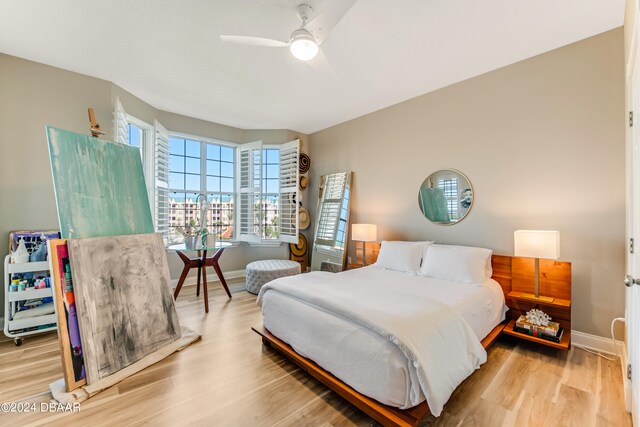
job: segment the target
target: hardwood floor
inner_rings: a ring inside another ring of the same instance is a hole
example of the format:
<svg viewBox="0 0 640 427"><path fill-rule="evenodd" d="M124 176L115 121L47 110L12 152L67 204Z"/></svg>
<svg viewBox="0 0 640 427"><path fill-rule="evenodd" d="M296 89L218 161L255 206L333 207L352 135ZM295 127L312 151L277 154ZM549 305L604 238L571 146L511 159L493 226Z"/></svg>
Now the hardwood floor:
<svg viewBox="0 0 640 427"><path fill-rule="evenodd" d="M262 346L259 338L249 327L261 325L261 314L254 295L244 292L244 281L230 284L234 299L228 300L221 286L211 283L209 315L205 315L202 301L195 298L195 287L183 288L177 304L181 323L203 333L202 340L114 386L82 404L79 413L40 412L40 402L49 402L48 384L62 377L56 334L48 334L26 339L20 348L7 339L0 342L0 402L36 402L37 412L24 414L0 413L0 425L59 425L67 427L82 422L86 425L150 425L159 426L198 425L243 426L329 426L374 425L370 419L270 349ZM631 418L623 409L620 363L610 362L575 347L566 352L503 336L488 352L488 361L455 391L440 417L427 417L422 425L507 426L631 426Z"/></svg>

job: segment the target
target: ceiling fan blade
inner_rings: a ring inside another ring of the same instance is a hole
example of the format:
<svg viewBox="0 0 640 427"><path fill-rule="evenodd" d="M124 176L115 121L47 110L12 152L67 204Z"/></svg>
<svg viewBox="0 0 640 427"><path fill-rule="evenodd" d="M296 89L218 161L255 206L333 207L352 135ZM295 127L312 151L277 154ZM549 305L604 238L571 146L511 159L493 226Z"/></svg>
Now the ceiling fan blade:
<svg viewBox="0 0 640 427"><path fill-rule="evenodd" d="M324 53L322 49L320 49L317 55L312 60L305 62L319 72L324 75L328 75L332 76L334 80L339 80L336 73L328 59Z"/></svg>
<svg viewBox="0 0 640 427"><path fill-rule="evenodd" d="M238 44L254 46L271 47L288 47L290 43L282 41L273 39L258 37L249 36L227 35L220 35L220 39L224 42L228 42Z"/></svg>
<svg viewBox="0 0 640 427"><path fill-rule="evenodd" d="M357 0L333 0L325 9L314 18L306 24L304 28L311 32L316 37L318 44L322 44L322 43L333 29L354 4Z"/></svg>

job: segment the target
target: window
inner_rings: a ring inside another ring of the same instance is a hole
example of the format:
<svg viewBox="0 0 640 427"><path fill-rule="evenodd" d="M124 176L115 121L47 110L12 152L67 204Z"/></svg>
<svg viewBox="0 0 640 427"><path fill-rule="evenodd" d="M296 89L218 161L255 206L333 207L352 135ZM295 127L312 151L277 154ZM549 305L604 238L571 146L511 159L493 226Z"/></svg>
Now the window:
<svg viewBox="0 0 640 427"><path fill-rule="evenodd" d="M170 244L182 241L184 228L189 225L200 227L200 206L204 204L206 211L205 221L209 233L215 234L219 240L232 240L234 236L235 168L235 148L223 144L195 138L176 136L169 136L168 176L169 218L168 240ZM199 198L200 193L205 196Z"/></svg>
<svg viewBox="0 0 640 427"><path fill-rule="evenodd" d="M238 147L239 154L238 175L239 179L237 220L239 240L257 243L268 241L298 242L298 181L299 139L278 146L263 148L261 141L245 144Z"/></svg>
<svg viewBox="0 0 640 427"><path fill-rule="evenodd" d="M262 150L262 157L263 161L262 170L262 207L261 211L262 235L262 240L277 240L279 236L279 224L278 220L279 210L279 196L280 182L279 178L280 168L280 150L276 148L268 148Z"/></svg>

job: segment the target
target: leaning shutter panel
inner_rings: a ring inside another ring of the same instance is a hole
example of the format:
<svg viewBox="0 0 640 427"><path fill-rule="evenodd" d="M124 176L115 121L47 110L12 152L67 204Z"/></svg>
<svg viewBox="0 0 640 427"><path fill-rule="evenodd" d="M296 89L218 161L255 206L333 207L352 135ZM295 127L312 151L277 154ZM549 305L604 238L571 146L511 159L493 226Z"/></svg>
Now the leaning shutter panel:
<svg viewBox="0 0 640 427"><path fill-rule="evenodd" d="M169 195L168 186L169 176L169 132L156 120L154 123L154 146L155 150L154 173L155 180L154 191L155 207L154 211L156 232L161 233L166 244L168 243L169 233Z"/></svg>
<svg viewBox="0 0 640 427"><path fill-rule="evenodd" d="M285 242L298 244L299 223L298 225L298 205L299 196L298 191L299 169L299 139L283 144L279 148L280 153L279 198L279 240Z"/></svg>
<svg viewBox="0 0 640 427"><path fill-rule="evenodd" d="M339 224L341 208L343 201L344 193L346 186L346 181L347 173L339 173L330 175L323 190L321 210L317 227L315 244L326 246L333 248L336 244L336 238Z"/></svg>
<svg viewBox="0 0 640 427"><path fill-rule="evenodd" d="M239 185L237 222L239 229L238 237L240 241L255 242L260 242L262 233L261 214L262 199L261 186L262 152L262 142L258 141L252 143L244 144L238 148Z"/></svg>
<svg viewBox="0 0 640 427"><path fill-rule="evenodd" d="M122 143L123 144L127 144L127 125L128 125L126 113L119 99L120 98L116 98L116 105L114 115L114 142Z"/></svg>

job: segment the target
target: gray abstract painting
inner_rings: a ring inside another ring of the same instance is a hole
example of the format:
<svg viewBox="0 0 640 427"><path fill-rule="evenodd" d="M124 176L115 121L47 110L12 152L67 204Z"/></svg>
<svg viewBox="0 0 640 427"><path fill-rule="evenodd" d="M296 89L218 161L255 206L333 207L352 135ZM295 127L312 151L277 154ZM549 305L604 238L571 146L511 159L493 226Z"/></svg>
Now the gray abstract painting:
<svg viewBox="0 0 640 427"><path fill-rule="evenodd" d="M135 235L73 239L68 239L68 247L71 264L79 326L83 345L88 385L112 374L169 344L181 336L180 327L170 287L170 275L163 241L160 233Z"/></svg>

